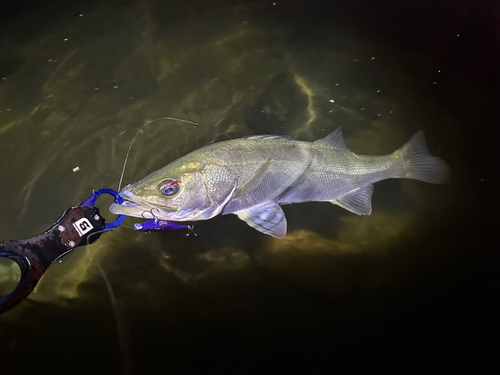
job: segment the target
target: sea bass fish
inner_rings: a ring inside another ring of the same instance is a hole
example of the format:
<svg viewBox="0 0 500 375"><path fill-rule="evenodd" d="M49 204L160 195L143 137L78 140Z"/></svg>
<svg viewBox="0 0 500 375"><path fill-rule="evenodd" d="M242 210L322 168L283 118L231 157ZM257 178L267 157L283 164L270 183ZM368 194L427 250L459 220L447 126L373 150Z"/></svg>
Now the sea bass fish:
<svg viewBox="0 0 500 375"><path fill-rule="evenodd" d="M279 238L285 237L287 229L286 219L280 205L314 201L330 202L358 215L369 215L372 211L371 199L375 182L390 178L409 178L437 184L446 182L450 170L442 159L429 155L422 130L418 132L404 145L390 155L371 156L354 154L345 144L341 127L327 136L314 142L297 141L288 136L272 135L251 136L215 143L196 150L178 159L141 180L122 189L120 194L125 200L124 204L112 204L110 209L112 213L138 217L175 221L189 221L206 220L220 214L234 214L260 232Z"/></svg>

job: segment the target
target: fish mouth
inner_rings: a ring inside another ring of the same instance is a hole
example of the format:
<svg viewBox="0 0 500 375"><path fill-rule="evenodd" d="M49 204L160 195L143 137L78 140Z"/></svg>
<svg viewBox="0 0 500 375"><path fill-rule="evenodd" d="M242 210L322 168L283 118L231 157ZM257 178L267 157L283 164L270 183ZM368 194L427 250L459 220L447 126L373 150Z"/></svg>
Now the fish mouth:
<svg viewBox="0 0 500 375"><path fill-rule="evenodd" d="M119 193L124 200L124 202L120 204L114 203L108 208L112 214L123 215L148 219L162 219L167 220L172 219L172 214L178 212L180 208L175 206L169 207L158 207L143 201L142 199L136 197L129 192L125 190Z"/></svg>

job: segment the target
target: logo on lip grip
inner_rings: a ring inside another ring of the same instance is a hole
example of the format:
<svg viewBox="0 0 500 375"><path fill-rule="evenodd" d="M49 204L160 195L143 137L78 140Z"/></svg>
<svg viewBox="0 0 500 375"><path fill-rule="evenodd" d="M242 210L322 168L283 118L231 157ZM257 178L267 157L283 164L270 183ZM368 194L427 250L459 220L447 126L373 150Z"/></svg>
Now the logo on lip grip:
<svg viewBox="0 0 500 375"><path fill-rule="evenodd" d="M83 218L73 223L73 225L79 234L80 238L81 237L93 229L93 227L89 220L85 218Z"/></svg>

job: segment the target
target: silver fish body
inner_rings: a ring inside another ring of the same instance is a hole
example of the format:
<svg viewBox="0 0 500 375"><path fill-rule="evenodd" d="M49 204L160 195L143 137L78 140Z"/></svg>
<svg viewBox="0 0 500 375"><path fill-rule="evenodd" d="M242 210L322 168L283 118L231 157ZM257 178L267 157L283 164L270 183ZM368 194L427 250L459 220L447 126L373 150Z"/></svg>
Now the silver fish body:
<svg viewBox="0 0 500 375"><path fill-rule="evenodd" d="M207 220L219 214L235 214L249 225L263 233L282 238L286 233L286 220L280 205L313 201L331 202L357 214L368 215L372 212L371 201L374 182L390 178L411 178L433 183L444 183L448 177L449 169L444 161L428 154L423 132L417 132L403 147L388 155L374 156L358 155L349 150L344 141L340 127L326 137L313 142L298 141L286 136L267 135L246 137L217 143L195 150L147 176L139 182L124 187L120 193L126 201L123 205L114 204L109 208L113 213L139 217L178 221Z"/></svg>

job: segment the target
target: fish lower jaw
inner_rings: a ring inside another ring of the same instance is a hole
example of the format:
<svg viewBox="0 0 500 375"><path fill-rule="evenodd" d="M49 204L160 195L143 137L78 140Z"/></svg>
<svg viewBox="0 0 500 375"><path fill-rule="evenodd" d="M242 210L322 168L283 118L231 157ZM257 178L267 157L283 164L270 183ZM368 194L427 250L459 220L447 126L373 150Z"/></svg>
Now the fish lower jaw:
<svg viewBox="0 0 500 375"><path fill-rule="evenodd" d="M118 204L114 203L109 207L110 212L114 214L123 215L147 219L155 219L177 221L182 221L182 219L177 219L175 213L179 212L177 207L173 207L167 211L164 209L160 209L156 207L132 202L128 201L124 201L122 204ZM168 211L171 211L170 215Z"/></svg>

